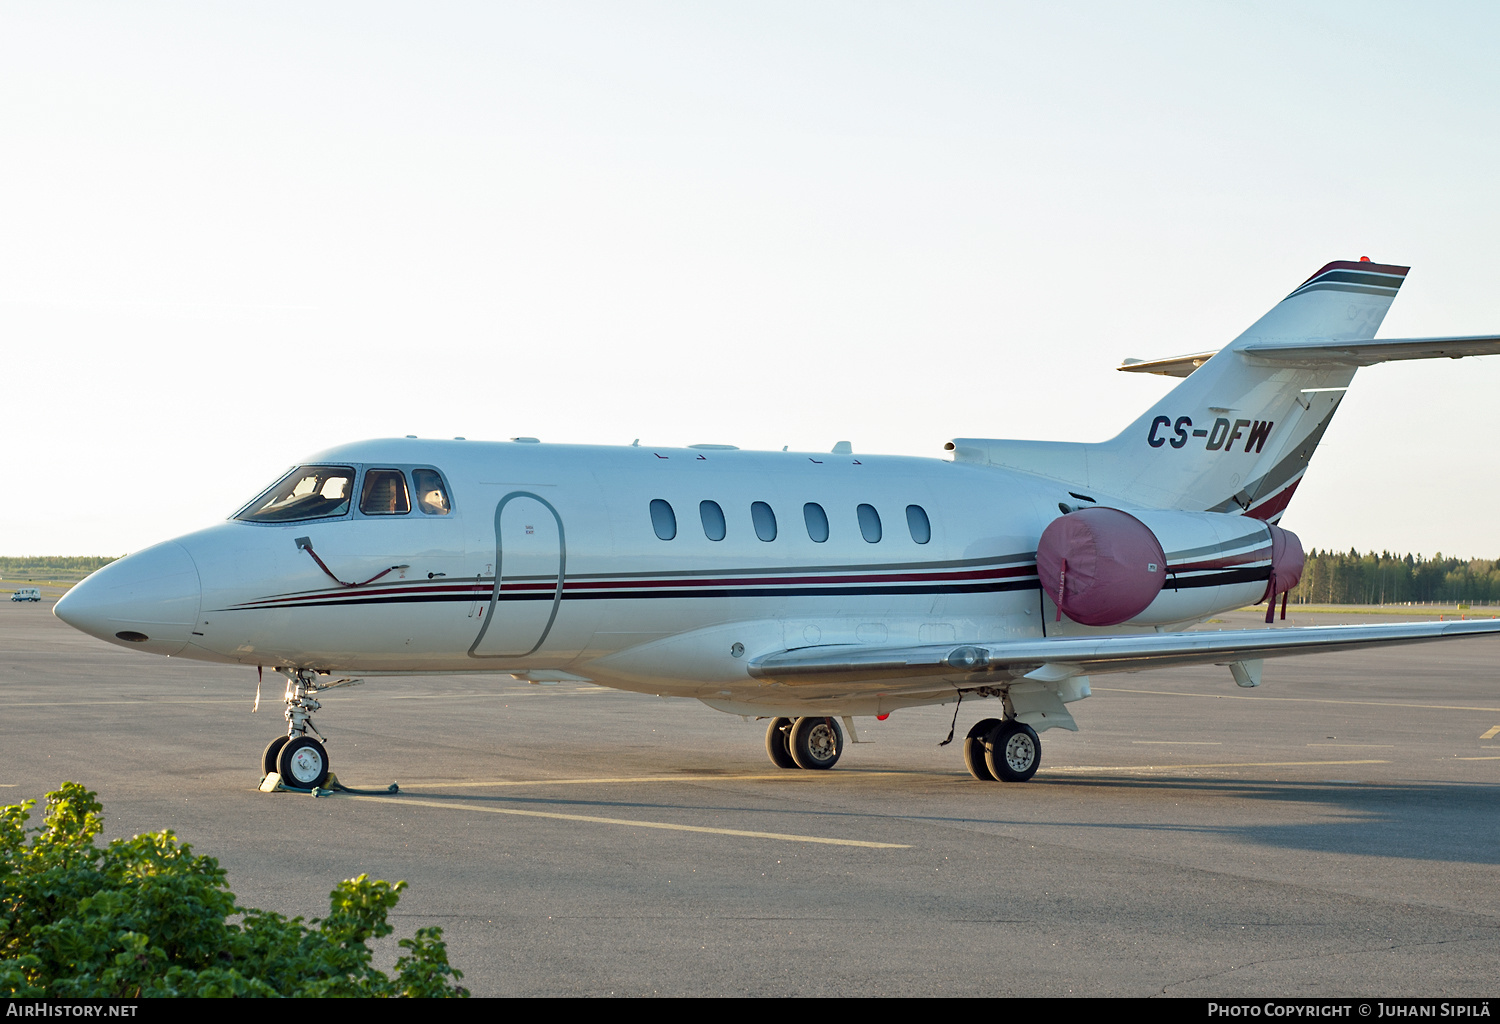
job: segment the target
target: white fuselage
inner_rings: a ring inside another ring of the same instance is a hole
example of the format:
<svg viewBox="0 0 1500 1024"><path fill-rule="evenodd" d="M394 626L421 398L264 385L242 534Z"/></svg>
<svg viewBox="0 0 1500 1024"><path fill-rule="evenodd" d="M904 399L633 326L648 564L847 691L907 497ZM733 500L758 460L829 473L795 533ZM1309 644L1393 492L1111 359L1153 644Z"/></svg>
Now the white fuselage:
<svg viewBox="0 0 1500 1024"><path fill-rule="evenodd" d="M909 457L397 439L356 443L320 453L305 464L347 466L355 470L433 468L444 474L451 495L448 515L363 515L356 502L338 517L277 523L232 520L115 562L78 594L69 620L95 616L89 631L124 646L187 658L354 674L495 671L540 678L576 675L620 688L699 698L730 711L775 706L869 713L933 699L891 686L790 694L751 677L745 666L763 654L813 646L965 643L1097 632L1057 617L1036 578L1036 540L1065 504L1078 503L1065 484L1002 469ZM1263 582L1197 592L1220 608L1257 601ZM129 610L147 605L169 610L143 618ZM673 531L651 506L670 505ZM723 512L722 540L712 508L704 518L705 501Z"/></svg>

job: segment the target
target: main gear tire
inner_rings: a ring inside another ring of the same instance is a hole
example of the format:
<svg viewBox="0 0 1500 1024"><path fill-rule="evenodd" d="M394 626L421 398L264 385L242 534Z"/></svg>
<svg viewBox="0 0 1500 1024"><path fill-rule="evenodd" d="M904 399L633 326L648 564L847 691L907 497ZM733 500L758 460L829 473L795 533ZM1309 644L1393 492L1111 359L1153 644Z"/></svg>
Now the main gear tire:
<svg viewBox="0 0 1500 1024"><path fill-rule="evenodd" d="M991 773L986 761L986 743L991 733L1003 723L999 719L987 718L977 723L972 727L964 741L962 749L964 764L971 775L976 779L982 781L996 781L995 775Z"/></svg>
<svg viewBox="0 0 1500 1024"><path fill-rule="evenodd" d="M795 769L799 767L791 753L789 745L789 736L793 723L792 719L784 717L773 718L767 729L765 742L767 755L775 766L782 769Z"/></svg>
<svg viewBox="0 0 1500 1024"><path fill-rule="evenodd" d="M789 746L792 758L799 767L805 769L825 770L833 767L841 756L843 745L842 731L833 717L801 717L793 724L789 738Z"/></svg>
<svg viewBox="0 0 1500 1024"><path fill-rule="evenodd" d="M1005 722L991 734L985 745L985 764L997 779L1008 782L1024 782L1032 778L1040 764L1040 743L1037 734L1029 725L1015 720Z"/></svg>

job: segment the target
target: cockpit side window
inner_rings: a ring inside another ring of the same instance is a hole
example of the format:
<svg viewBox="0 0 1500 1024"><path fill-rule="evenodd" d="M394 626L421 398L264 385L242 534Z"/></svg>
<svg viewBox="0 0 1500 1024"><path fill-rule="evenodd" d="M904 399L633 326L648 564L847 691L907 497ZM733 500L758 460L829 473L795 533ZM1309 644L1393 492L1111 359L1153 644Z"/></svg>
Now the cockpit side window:
<svg viewBox="0 0 1500 1024"><path fill-rule="evenodd" d="M428 515L448 515L451 510L451 505L441 475L432 469L413 469L413 477L418 507L421 512Z"/></svg>
<svg viewBox="0 0 1500 1024"><path fill-rule="evenodd" d="M234 518L242 521L274 523L340 516L348 513L356 470L347 466L302 466L291 471L237 513Z"/></svg>
<svg viewBox="0 0 1500 1024"><path fill-rule="evenodd" d="M398 515L410 513L411 505L404 472L397 469L371 469L366 471L361 493L360 512L366 515Z"/></svg>

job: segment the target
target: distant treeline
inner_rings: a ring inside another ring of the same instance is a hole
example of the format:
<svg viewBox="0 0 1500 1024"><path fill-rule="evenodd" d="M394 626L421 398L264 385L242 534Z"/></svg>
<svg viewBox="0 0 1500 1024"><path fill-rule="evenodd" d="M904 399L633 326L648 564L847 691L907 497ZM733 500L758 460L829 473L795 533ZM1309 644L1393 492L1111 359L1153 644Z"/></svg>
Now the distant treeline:
<svg viewBox="0 0 1500 1024"><path fill-rule="evenodd" d="M71 577L85 575L115 560L116 556L33 556L29 557L0 557L0 576L8 580L16 578L39 577L61 574Z"/></svg>
<svg viewBox="0 0 1500 1024"><path fill-rule="evenodd" d="M1408 554L1399 557L1388 552L1362 554L1354 550L1342 553L1314 549L1309 553L1301 580L1290 596L1293 602L1309 604L1385 604L1404 603L1477 604L1500 603L1500 563L1495 560L1448 558L1437 552L1430 560Z"/></svg>

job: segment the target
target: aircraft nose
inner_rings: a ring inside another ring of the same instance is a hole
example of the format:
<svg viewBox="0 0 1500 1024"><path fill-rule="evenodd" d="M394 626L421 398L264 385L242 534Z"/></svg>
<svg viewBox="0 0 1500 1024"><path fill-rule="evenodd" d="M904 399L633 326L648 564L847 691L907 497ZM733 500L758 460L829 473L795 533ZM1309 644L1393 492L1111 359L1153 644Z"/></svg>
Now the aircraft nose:
<svg viewBox="0 0 1500 1024"><path fill-rule="evenodd" d="M201 583L196 565L185 547L174 541L156 545L105 566L74 587L55 604L53 611L58 618L84 632L123 647L172 656L186 647L198 618L201 600Z"/></svg>

